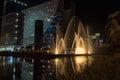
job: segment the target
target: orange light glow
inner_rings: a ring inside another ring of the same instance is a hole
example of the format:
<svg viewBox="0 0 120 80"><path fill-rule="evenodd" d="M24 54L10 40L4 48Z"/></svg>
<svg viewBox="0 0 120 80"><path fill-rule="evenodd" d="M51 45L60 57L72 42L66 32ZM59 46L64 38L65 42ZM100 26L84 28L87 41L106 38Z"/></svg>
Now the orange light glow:
<svg viewBox="0 0 120 80"><path fill-rule="evenodd" d="M86 52L84 48L76 48L75 50L75 54L84 54Z"/></svg>

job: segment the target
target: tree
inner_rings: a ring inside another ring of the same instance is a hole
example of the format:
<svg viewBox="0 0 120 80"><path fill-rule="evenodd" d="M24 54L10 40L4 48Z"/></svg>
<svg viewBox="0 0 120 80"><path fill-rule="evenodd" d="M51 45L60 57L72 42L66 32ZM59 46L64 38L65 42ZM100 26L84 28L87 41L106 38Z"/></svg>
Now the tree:
<svg viewBox="0 0 120 80"><path fill-rule="evenodd" d="M120 46L120 12L118 11L113 14L110 14L108 18L107 23L105 30L106 38L106 42L108 42L113 46Z"/></svg>

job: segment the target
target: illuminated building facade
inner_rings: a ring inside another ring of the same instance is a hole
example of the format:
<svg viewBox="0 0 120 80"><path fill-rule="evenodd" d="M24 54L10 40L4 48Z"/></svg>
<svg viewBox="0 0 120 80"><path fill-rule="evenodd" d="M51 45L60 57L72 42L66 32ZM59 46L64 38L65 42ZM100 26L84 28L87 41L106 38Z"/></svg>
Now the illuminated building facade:
<svg viewBox="0 0 120 80"><path fill-rule="evenodd" d="M16 13L16 16L15 16L10 16L14 18L15 18L13 21L16 21L14 22L13 22L11 26L15 26L13 27L18 28L22 31L21 32L18 40L18 37L15 37L16 34L18 35L18 31L14 31L14 29L13 29L9 31L13 34L10 34L7 32L6 31L7 35L6 34L7 38L12 38L12 39L7 39L7 43L8 41L9 40L10 43L8 44L15 44L13 45L20 43L18 44L23 44L23 46L27 46L33 44L34 44L35 40L35 22L40 20L43 22L43 37L40 43L41 43L40 45L49 47L49 49L51 45L53 47L55 46L56 34L56 30L57 32L56 28L59 28L60 36L60 37L64 37L65 29L69 21L71 13L71 11L69 10L64 11L63 8L63 4L64 4L62 0L50 0L48 1L47 1L41 4L31 7L28 8L21 11L22 16L21 17L22 20L16 19L17 18L15 17L17 16L21 16L17 14ZM2 29L3 33L7 28L7 27ZM10 18L5 18L8 19L7 22L9 22L9 19ZM16 24L16 23L20 23L21 24ZM20 25L21 27L21 29L19 27ZM16 33L14 34L12 33ZM18 41L19 40L21 41Z"/></svg>
<svg viewBox="0 0 120 80"><path fill-rule="evenodd" d="M56 34L59 34L60 37L64 37L64 36L66 29L67 26L69 22L72 15L72 11L71 9L65 10L64 9L64 4L63 0L50 0L48 1L43 3L29 8L21 11L23 12L21 13L25 14L24 21L24 31L23 46L28 46L26 45L34 44L35 40L34 42L35 34L35 22L36 20L40 20L43 21L43 38L41 40L39 45L43 47L48 49L49 47L51 51L54 47L55 49L56 38Z"/></svg>
<svg viewBox="0 0 120 80"><path fill-rule="evenodd" d="M13 47L22 45L23 43L23 28L24 14L23 14L20 12L13 12L15 13L11 13L6 16L6 20L4 25L3 26L2 28L1 26L1 30L2 38L1 39L2 43L0 43L4 45L2 46L4 51L5 47L6 47L6 50L13 50Z"/></svg>
<svg viewBox="0 0 120 80"><path fill-rule="evenodd" d="M55 15L58 4L59 1L57 0L51 0L49 1L48 1L44 3L34 6L24 10L22 10L22 13L25 14L24 21L24 31L23 35L24 33L23 44L25 46L30 44L34 44L34 36L35 32L34 34L35 30L35 21L38 20L42 20L44 25L43 26L43 34L44 36L47 31L48 27L52 28L54 26L49 25L53 22L53 18L55 18Z"/></svg>

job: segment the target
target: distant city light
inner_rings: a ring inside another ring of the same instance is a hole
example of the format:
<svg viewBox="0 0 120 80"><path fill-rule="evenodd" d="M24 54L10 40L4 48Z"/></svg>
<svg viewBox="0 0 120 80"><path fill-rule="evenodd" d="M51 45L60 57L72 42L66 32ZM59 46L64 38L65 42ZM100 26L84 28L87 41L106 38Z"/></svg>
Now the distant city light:
<svg viewBox="0 0 120 80"><path fill-rule="evenodd" d="M96 36L92 35L94 36L91 36L92 39L96 39Z"/></svg>
<svg viewBox="0 0 120 80"><path fill-rule="evenodd" d="M15 25L16 29L18 26L19 25Z"/></svg>
<svg viewBox="0 0 120 80"><path fill-rule="evenodd" d="M95 33L95 35L96 37L100 36L100 33Z"/></svg>
<svg viewBox="0 0 120 80"><path fill-rule="evenodd" d="M103 39L101 39L98 41L102 43L103 41Z"/></svg>

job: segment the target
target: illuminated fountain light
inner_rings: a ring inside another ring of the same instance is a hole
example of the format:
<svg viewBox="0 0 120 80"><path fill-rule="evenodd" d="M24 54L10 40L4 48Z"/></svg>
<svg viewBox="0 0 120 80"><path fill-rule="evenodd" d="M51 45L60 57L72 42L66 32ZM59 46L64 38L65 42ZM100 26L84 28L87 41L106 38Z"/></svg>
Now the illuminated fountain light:
<svg viewBox="0 0 120 80"><path fill-rule="evenodd" d="M58 31L56 42L56 45L55 54L65 54L69 53L78 54L89 54L93 52L91 44L89 39L88 38L89 33L88 28L86 31L82 23L81 24L81 20L80 22L79 19L77 23L76 18L75 16L73 17L72 17L68 25L64 38L58 38L60 34L58 33L60 33L58 29L57 31ZM58 25L57 27L59 27Z"/></svg>
<svg viewBox="0 0 120 80"><path fill-rule="evenodd" d="M81 54L86 53L85 49L83 48L76 48L75 50L75 54Z"/></svg>
<svg viewBox="0 0 120 80"><path fill-rule="evenodd" d="M70 49L74 50L74 53L77 54L83 54L87 53L85 41L84 42L83 38L76 34L75 33L75 37L73 41L72 48Z"/></svg>
<svg viewBox="0 0 120 80"><path fill-rule="evenodd" d="M75 54L85 54L88 53L88 54L92 52L91 45L90 45L90 42L89 43L88 34L87 33L88 33L88 31L86 32L85 29L83 25L80 21L78 25L77 33L75 32L75 37L73 41L72 48L71 49L74 50L74 52ZM75 49L75 50L74 49Z"/></svg>
<svg viewBox="0 0 120 80"><path fill-rule="evenodd" d="M94 59L93 58L89 56L90 57L86 56L76 56L78 57L71 58L72 68L73 66L74 72L79 72L83 71L86 67L86 66L90 66L93 62Z"/></svg>
<svg viewBox="0 0 120 80"><path fill-rule="evenodd" d="M58 34L57 36L56 40L56 44L57 42L55 50L55 54L64 53L65 53L65 44L63 38L59 38Z"/></svg>

